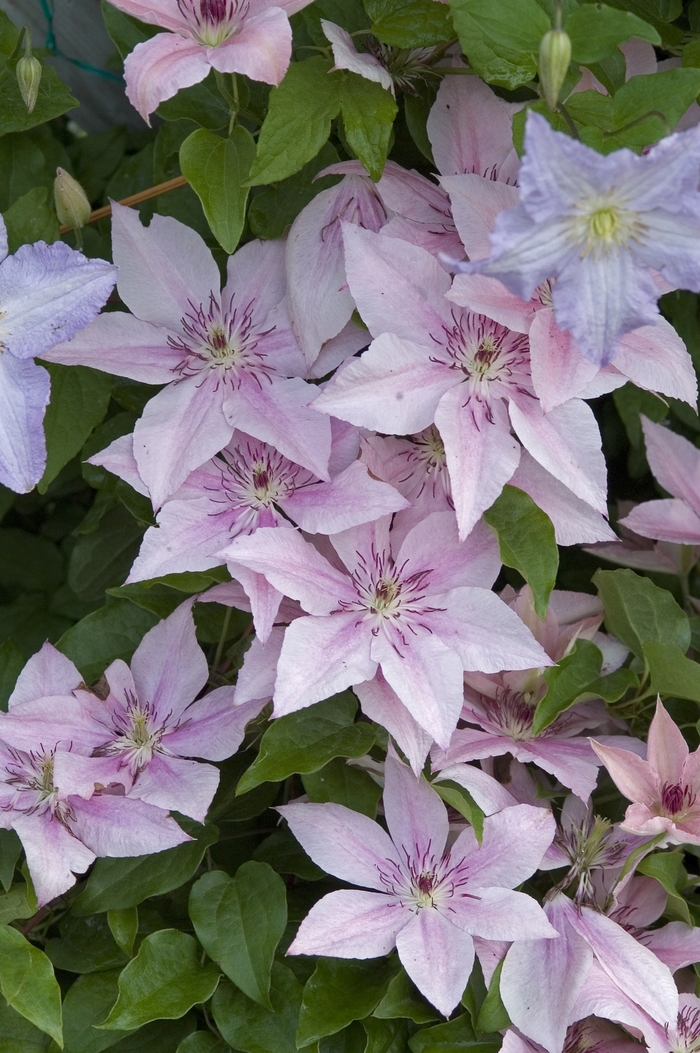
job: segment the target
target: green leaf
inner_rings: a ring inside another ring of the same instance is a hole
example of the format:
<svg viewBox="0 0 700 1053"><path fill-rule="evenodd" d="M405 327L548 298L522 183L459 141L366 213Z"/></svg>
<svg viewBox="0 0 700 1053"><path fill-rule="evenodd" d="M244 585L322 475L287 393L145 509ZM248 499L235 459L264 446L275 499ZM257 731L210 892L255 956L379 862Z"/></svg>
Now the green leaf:
<svg viewBox="0 0 700 1053"><path fill-rule="evenodd" d="M602 665L602 653L596 645L586 639L578 639L572 652L560 660L556 665L545 670L544 678L548 686L546 693L537 704L533 720L533 734L538 735L577 700L578 696L589 688L590 684L599 678Z"/></svg>
<svg viewBox="0 0 700 1053"><path fill-rule="evenodd" d="M13 69L8 68L8 73L2 82L0 93L0 136L11 133L24 131L58 117L79 104L78 100L74 98L53 67L42 63L42 74L37 101L33 112L29 114L21 95ZM0 60L0 68L5 65Z"/></svg>
<svg viewBox="0 0 700 1053"><path fill-rule="evenodd" d="M375 1009L373 1015L380 1019L407 1018L418 1024L430 1022L440 1018L440 1013L421 994L403 968L399 972L390 982L385 994Z"/></svg>
<svg viewBox="0 0 700 1053"><path fill-rule="evenodd" d="M104 914L92 915L88 917L75 917L71 911L60 922L60 938L50 938L45 945L45 950L54 967L63 971L84 974L109 970L124 966L128 960L128 956L116 945Z"/></svg>
<svg viewBox="0 0 700 1053"><path fill-rule="evenodd" d="M331 802L340 804L373 818L376 816L377 805L383 789L375 782L367 772L349 764L342 758L336 758L316 772L303 774L302 782L310 801L320 803Z"/></svg>
<svg viewBox="0 0 700 1053"><path fill-rule="evenodd" d="M54 212L48 205L48 192L45 187L36 187L15 201L5 212L3 217L7 228L9 253L14 253L23 244L33 243L41 240L51 244L59 238L58 221ZM46 364L42 363L42 368L47 368Z"/></svg>
<svg viewBox="0 0 700 1053"><path fill-rule="evenodd" d="M256 153L255 142L247 129L237 124L227 139L205 129L199 129L188 136L182 144L179 155L182 172L198 196L213 234L227 253L232 254L238 245L245 221L245 212L249 189L242 183L248 176Z"/></svg>
<svg viewBox="0 0 700 1053"><path fill-rule="evenodd" d="M135 939L138 932L139 921L137 906L118 910L110 910L107 915L108 925L116 944L127 956L131 957Z"/></svg>
<svg viewBox="0 0 700 1053"><path fill-rule="evenodd" d="M477 1023L478 1030L484 1032L493 1032L508 1028L511 1022L500 995L500 981L503 964L502 960L496 968L491 979L486 996L479 1012Z"/></svg>
<svg viewBox="0 0 700 1053"><path fill-rule="evenodd" d="M79 452L95 426L101 422L107 410L111 393L112 379L110 375L90 368L79 366L64 366L47 362L46 367L51 375L51 398L44 421L47 446L47 460L45 472L38 485L39 493L45 493L49 484L58 474L65 464Z"/></svg>
<svg viewBox="0 0 700 1053"><path fill-rule="evenodd" d="M60 1049L52 1041L50 1037L41 1031L10 1007L3 1003L0 1006L0 1048L5 1053L44 1053L51 1045L54 1051Z"/></svg>
<svg viewBox="0 0 700 1053"><path fill-rule="evenodd" d="M673 851L656 852L643 858L636 868L638 873L654 878L661 884L669 897L666 912L673 914L675 920L683 921L688 925L693 925L693 920L687 902L681 894L688 883L688 874L683 864L683 858L680 853Z"/></svg>
<svg viewBox="0 0 700 1053"><path fill-rule="evenodd" d="M320 957L313 974L305 985L299 1019L299 1028L297 1034L297 1046L302 1047L341 1030L354 1020L362 1019L372 1013L386 993L390 982L398 968L398 963L392 959L348 960Z"/></svg>
<svg viewBox="0 0 700 1053"><path fill-rule="evenodd" d="M461 46L468 58L471 68L488 83L497 85L512 90L530 82L536 74L536 67L534 59L531 55L520 55L517 62L512 62L496 54L486 41L475 19L456 5L460 0L453 0L453 15L455 28L459 36Z"/></svg>
<svg viewBox="0 0 700 1053"><path fill-rule="evenodd" d="M115 1053L175 1053L180 1042L196 1029L196 1016L191 1013L178 1020L159 1020L143 1027L123 1038L112 1048Z"/></svg>
<svg viewBox="0 0 700 1053"><path fill-rule="evenodd" d="M380 85L351 72L344 72L341 93L341 107L346 138L349 145L373 179L377 182L381 177L387 157L393 124L399 108L392 94ZM432 5L435 0L426 0Z"/></svg>
<svg viewBox="0 0 700 1053"><path fill-rule="evenodd" d="M178 92L176 96L160 104L157 110L157 115L167 121L187 119L211 130L223 130L228 128L230 113L228 106L216 87L213 71L206 80Z"/></svg>
<svg viewBox="0 0 700 1053"><path fill-rule="evenodd" d="M700 92L700 68L678 68L652 74L633 77L615 94L612 108L613 130L620 129L654 111L659 111L665 116L666 124L654 115L618 136L620 143L638 149L665 136L677 123Z"/></svg>
<svg viewBox="0 0 700 1053"><path fill-rule="evenodd" d="M118 996L118 987L119 969L106 972L92 973L81 976L73 984L65 997L63 1006L65 1046L67 1053L99 1053L115 1045L128 1031L103 1031L96 1028L106 1016Z"/></svg>
<svg viewBox="0 0 700 1053"><path fill-rule="evenodd" d="M306 1049L310 1052L317 1049L319 1053L366 1053L368 1042L367 1032L359 1021L354 1021L341 1031L321 1039L318 1044ZM383 1022L375 1021L378 1027L383 1027Z"/></svg>
<svg viewBox="0 0 700 1053"><path fill-rule="evenodd" d="M270 996L273 1008L272 1012L249 999L240 991L228 982L221 983L212 1001L212 1014L219 1031L232 1048L248 1053L296 1053L297 1049L295 1038L302 995L302 986L289 968L275 961L273 966Z"/></svg>
<svg viewBox="0 0 700 1053"><path fill-rule="evenodd" d="M200 827L196 839L167 850L149 855L122 859L110 858L99 858L91 871L85 888L73 903L72 912L79 917L109 910L125 909L137 905L150 896L161 895L179 887L191 878L200 864L206 848L217 840L218 832L216 826L209 825ZM195 830L187 828L191 835Z"/></svg>
<svg viewBox="0 0 700 1053"><path fill-rule="evenodd" d="M326 176L315 179L316 174L339 160L338 153L330 143L325 143L318 155L301 168L299 172L280 182L269 186L259 192L252 198L248 210L248 221L251 231L255 236L267 239L273 239L281 237L306 205L319 193L337 183L341 176Z"/></svg>
<svg viewBox="0 0 700 1053"><path fill-rule="evenodd" d="M326 876L324 871L316 865L304 851L288 829L282 828L276 830L259 845L253 853L253 859L260 862L266 862L277 872L281 874L292 874L308 881L320 880Z"/></svg>
<svg viewBox="0 0 700 1053"><path fill-rule="evenodd" d="M651 687L654 692L662 695L688 699L700 703L700 665L686 657L682 649L672 644L650 641L643 644L643 655L648 665L651 677Z"/></svg>
<svg viewBox="0 0 700 1053"><path fill-rule="evenodd" d="M535 503L528 493L506 484L501 495L484 514L483 518L499 539L500 556L503 563L519 571L532 589L536 611L541 619L545 618L550 594L555 584L559 560L559 555L553 526L550 519Z"/></svg>
<svg viewBox="0 0 700 1053"><path fill-rule="evenodd" d="M476 1035L472 1027L469 1014L465 1013L448 1022L421 1030L409 1040L408 1046L411 1053L456 1053L462 1051L471 1050L475 1053L497 1053L502 1041L500 1035Z"/></svg>
<svg viewBox="0 0 700 1053"><path fill-rule="evenodd" d="M551 29L550 20L536 0L498 0L497 4L489 0L450 0L450 7L453 13L454 24L461 41L469 54L469 39L463 19L464 15L473 20L485 43L499 57L517 65L532 55L538 55L541 37Z"/></svg>
<svg viewBox="0 0 700 1053"><path fill-rule="evenodd" d="M225 974L250 998L271 1010L270 993L271 970L275 952L287 924L287 908L284 882L267 863L249 861L240 866L233 879L221 871L213 871L200 878L192 888L189 901L189 912L198 938L209 956L220 965Z"/></svg>
<svg viewBox="0 0 700 1053"><path fill-rule="evenodd" d="M605 625L609 632L620 639L639 659L644 659L644 643L654 642L679 647L684 654L690 645L690 629L687 617L667 590L659 588L648 579L627 568L613 571L597 570L592 580L597 589L605 608Z"/></svg>
<svg viewBox="0 0 700 1053"><path fill-rule="evenodd" d="M6 892L12 885L16 865L22 851L22 846L18 836L14 830L0 830L0 882Z"/></svg>
<svg viewBox="0 0 700 1053"><path fill-rule="evenodd" d="M53 188L53 174L48 172L45 157L32 132L6 135L0 139L0 211L5 212L13 202L35 189L44 186L48 192Z"/></svg>
<svg viewBox="0 0 700 1053"><path fill-rule="evenodd" d="M117 658L128 661L146 632L158 622L157 616L126 601L117 601L99 609L88 615L63 634L56 646L77 665L86 682L90 683L100 676L108 664Z"/></svg>
<svg viewBox="0 0 700 1053"><path fill-rule="evenodd" d="M0 710L6 711L8 701L14 689L18 677L25 663L24 657L12 639L0 643Z"/></svg>
<svg viewBox="0 0 700 1053"><path fill-rule="evenodd" d="M564 28L571 40L572 48L572 62L583 65L598 62L607 57L620 44L634 37L644 40L656 45L661 45L661 39L657 31L646 22L630 12L617 10L604 4L583 4L577 8L565 19Z"/></svg>
<svg viewBox="0 0 700 1053"><path fill-rule="evenodd" d="M631 669L624 667L593 681L581 695L578 701L586 701L592 698L601 698L608 702L616 702L631 688L639 687L639 678Z"/></svg>
<svg viewBox="0 0 700 1053"><path fill-rule="evenodd" d="M36 911L35 901L30 903L27 895L28 889L25 883L19 883L11 888L6 894L0 896L0 925L4 925L14 920L30 918Z"/></svg>
<svg viewBox="0 0 700 1053"><path fill-rule="evenodd" d="M292 62L280 86L271 89L269 109L258 138L257 155L250 171L248 185L269 184L289 177L314 158L329 137L332 121L340 111L340 78L330 74L331 61L319 56L299 62Z"/></svg>
<svg viewBox="0 0 700 1053"><path fill-rule="evenodd" d="M449 780L441 781L436 780L430 783L441 798L465 817L472 826L478 843L481 844L483 837L483 827L485 815L465 788Z"/></svg>
<svg viewBox="0 0 700 1053"><path fill-rule="evenodd" d="M120 11L105 0L101 0L101 9L106 30L117 49L122 60L140 43L148 39L158 31L157 27L143 24L132 17Z"/></svg>
<svg viewBox="0 0 700 1053"><path fill-rule="evenodd" d="M367 11L373 21L372 32L381 42L400 48L418 48L442 43L451 40L455 36L449 9L445 4L436 9L433 0L415 0L407 3L403 0L373 0L366 4Z"/></svg>
<svg viewBox="0 0 700 1053"><path fill-rule="evenodd" d="M187 1037L177 1046L177 1053L226 1053L230 1049L210 1031L197 1031Z"/></svg>
<svg viewBox="0 0 700 1053"><path fill-rule="evenodd" d="M0 926L0 989L8 1004L43 1032L51 1036L59 1045L63 1046L62 1029L61 994L51 963L43 951L34 946L17 930L8 926Z"/></svg>
<svg viewBox="0 0 700 1053"><path fill-rule="evenodd" d="M399 1019L391 1020L381 1020L374 1017L369 1017L362 1020L362 1025L367 1035L367 1042L362 1053L406 1053L408 1040L412 1032L408 1021Z"/></svg>
<svg viewBox="0 0 700 1053"><path fill-rule="evenodd" d="M52 592L60 585L64 578L63 557L57 546L47 538L17 528L0 529L0 585L20 585L27 591L39 591Z"/></svg>
<svg viewBox="0 0 700 1053"><path fill-rule="evenodd" d="M136 1028L156 1019L178 1019L195 1005L207 1001L215 991L220 978L218 967L213 964L201 966L199 948L193 937L176 929L165 929L151 934L144 939L137 955L123 970L118 978L119 996L108 1017L101 1027L110 1030L126 1030Z"/></svg>
<svg viewBox="0 0 700 1053"><path fill-rule="evenodd" d="M343 692L323 702L275 720L263 735L258 756L242 777L236 792L241 795L265 781L275 782L283 780L293 773L307 773L317 771L335 757L359 757L368 752L374 742L375 734L371 724L353 722L358 703L352 692Z"/></svg>
<svg viewBox="0 0 700 1053"><path fill-rule="evenodd" d="M105 514L96 530L79 538L71 553L68 569L68 583L79 598L88 601L100 602L107 587L116 584L127 576L139 550L144 531L143 525L138 522L123 505L119 505Z"/></svg>

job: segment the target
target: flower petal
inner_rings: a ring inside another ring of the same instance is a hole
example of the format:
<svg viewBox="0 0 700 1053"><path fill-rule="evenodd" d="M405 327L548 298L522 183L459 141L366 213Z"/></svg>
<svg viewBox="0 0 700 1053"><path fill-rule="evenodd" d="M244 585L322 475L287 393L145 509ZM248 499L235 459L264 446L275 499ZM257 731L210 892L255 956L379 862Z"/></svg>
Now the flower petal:
<svg viewBox="0 0 700 1053"><path fill-rule="evenodd" d="M175 371L182 361L183 353L168 346L168 331L121 311L102 314L67 342L58 344L41 355L44 360L69 365L83 365L150 384L164 384L179 378Z"/></svg>
<svg viewBox="0 0 700 1053"><path fill-rule="evenodd" d="M46 642L39 651L30 658L18 676L14 689L8 700L8 710L20 703L40 698L47 695L70 695L82 682L82 677L76 666L50 643Z"/></svg>
<svg viewBox="0 0 700 1053"><path fill-rule="evenodd" d="M192 38L173 33L160 33L138 44L126 58L124 68L127 97L146 122L150 124L149 116L164 101L173 97L180 89L189 87L204 80L210 69L205 48Z"/></svg>
<svg viewBox="0 0 700 1053"><path fill-rule="evenodd" d="M204 686L208 678L208 664L196 638L192 609L194 598L183 603L170 615L147 632L133 655L131 667L139 699L143 702L148 702L162 720L168 713L176 721Z"/></svg>
<svg viewBox="0 0 700 1053"><path fill-rule="evenodd" d="M22 843L37 898L38 905L42 906L63 893L75 884L75 874L85 872L95 859L95 854L57 820L52 818L50 811L40 815L20 815L12 824Z"/></svg>
<svg viewBox="0 0 700 1053"><path fill-rule="evenodd" d="M0 483L18 493L28 493L42 477L46 462L46 448L43 425L44 414L50 395L50 380L48 372L30 359L25 360L14 357L11 352L0 353Z"/></svg>
<svg viewBox="0 0 700 1053"><path fill-rule="evenodd" d="M231 37L216 47L208 50L207 58L213 68L223 73L240 73L256 81L278 86L289 67L292 49L292 32L287 15L279 6L273 6L257 14L246 17L240 29Z"/></svg>
<svg viewBox="0 0 700 1053"><path fill-rule="evenodd" d="M389 953L395 945L397 934L411 918L410 912L404 909L396 898L376 893L357 890L339 890L326 895L316 903L303 921L287 953L310 955L319 954L342 958L362 959L383 956Z"/></svg>
<svg viewBox="0 0 700 1053"><path fill-rule="evenodd" d="M383 798L384 812L390 835L395 845L404 849L407 856L419 859L432 852L438 857L442 854L447 840L449 826L446 807L441 798L425 779L414 774L398 757L390 744L385 764L385 781Z"/></svg>
<svg viewBox="0 0 700 1053"><path fill-rule="evenodd" d="M421 992L443 1015L448 1016L459 1002L472 970L474 958L474 946L471 937L449 921L438 909L422 908L397 935L396 944L400 960L406 971Z"/></svg>

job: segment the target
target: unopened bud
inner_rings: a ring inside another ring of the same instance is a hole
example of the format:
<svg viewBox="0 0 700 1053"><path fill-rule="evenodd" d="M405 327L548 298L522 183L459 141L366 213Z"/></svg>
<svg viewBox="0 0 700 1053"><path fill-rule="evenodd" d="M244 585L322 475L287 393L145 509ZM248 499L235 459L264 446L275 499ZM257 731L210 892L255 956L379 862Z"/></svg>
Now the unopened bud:
<svg viewBox="0 0 700 1053"><path fill-rule="evenodd" d="M33 111L37 100L42 74L41 62L28 51L18 61L16 67L16 76L22 98L30 115Z"/></svg>
<svg viewBox="0 0 700 1053"><path fill-rule="evenodd" d="M571 59L572 50L570 38L565 31L556 28L547 32L541 39L539 51L539 75L541 91L550 110L555 110L558 102L560 92L568 70Z"/></svg>
<svg viewBox="0 0 700 1053"><path fill-rule="evenodd" d="M78 231L88 220L91 212L90 203L85 192L80 184L68 173L59 166L54 183L54 197L57 216L60 223Z"/></svg>

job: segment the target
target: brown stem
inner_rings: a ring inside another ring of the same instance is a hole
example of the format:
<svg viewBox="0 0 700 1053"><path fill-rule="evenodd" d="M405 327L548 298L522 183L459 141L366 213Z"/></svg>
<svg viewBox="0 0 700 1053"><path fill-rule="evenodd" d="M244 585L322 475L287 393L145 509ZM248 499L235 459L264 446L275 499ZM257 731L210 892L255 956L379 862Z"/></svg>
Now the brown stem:
<svg viewBox="0 0 700 1053"><path fill-rule="evenodd" d="M172 179L146 189L119 201L118 203L127 206L138 204L144 201L188 184L184 176L180 175ZM112 209L111 204L95 210L91 212L87 222L91 223L111 215ZM59 227L61 234L68 233L73 227L64 224Z"/></svg>
<svg viewBox="0 0 700 1053"><path fill-rule="evenodd" d="M25 936L37 925L45 918L48 913L49 909L48 905L45 905L31 918L29 920L20 931Z"/></svg>

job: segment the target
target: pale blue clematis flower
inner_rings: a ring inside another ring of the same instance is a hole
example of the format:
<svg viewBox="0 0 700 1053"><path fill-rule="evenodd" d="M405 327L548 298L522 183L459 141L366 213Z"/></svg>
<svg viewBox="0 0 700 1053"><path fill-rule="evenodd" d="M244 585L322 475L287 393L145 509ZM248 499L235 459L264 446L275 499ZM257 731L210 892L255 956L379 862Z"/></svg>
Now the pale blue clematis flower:
<svg viewBox="0 0 700 1053"><path fill-rule="evenodd" d="M657 271L673 286L700 292L700 127L666 137L642 157L625 148L605 156L563 134L555 132L541 115L530 112L527 117L524 160L519 174L520 203L499 215L491 238L491 255L485 260L459 265L454 269L481 273L497 278L511 291L527 302L544 279L556 279L552 293L554 315L560 328L570 331L581 351L594 362L604 366L614 358L622 335L658 320L657 300L662 291L653 274Z"/></svg>
<svg viewBox="0 0 700 1053"><path fill-rule="evenodd" d="M46 459L43 419L50 392L49 373L32 361L58 343L68 339L95 318L109 297L116 280L117 268L100 259L89 259L60 241L50 245L44 242L22 245L14 255L9 256L6 228L0 215L0 483L19 493L30 491L43 475Z"/></svg>

